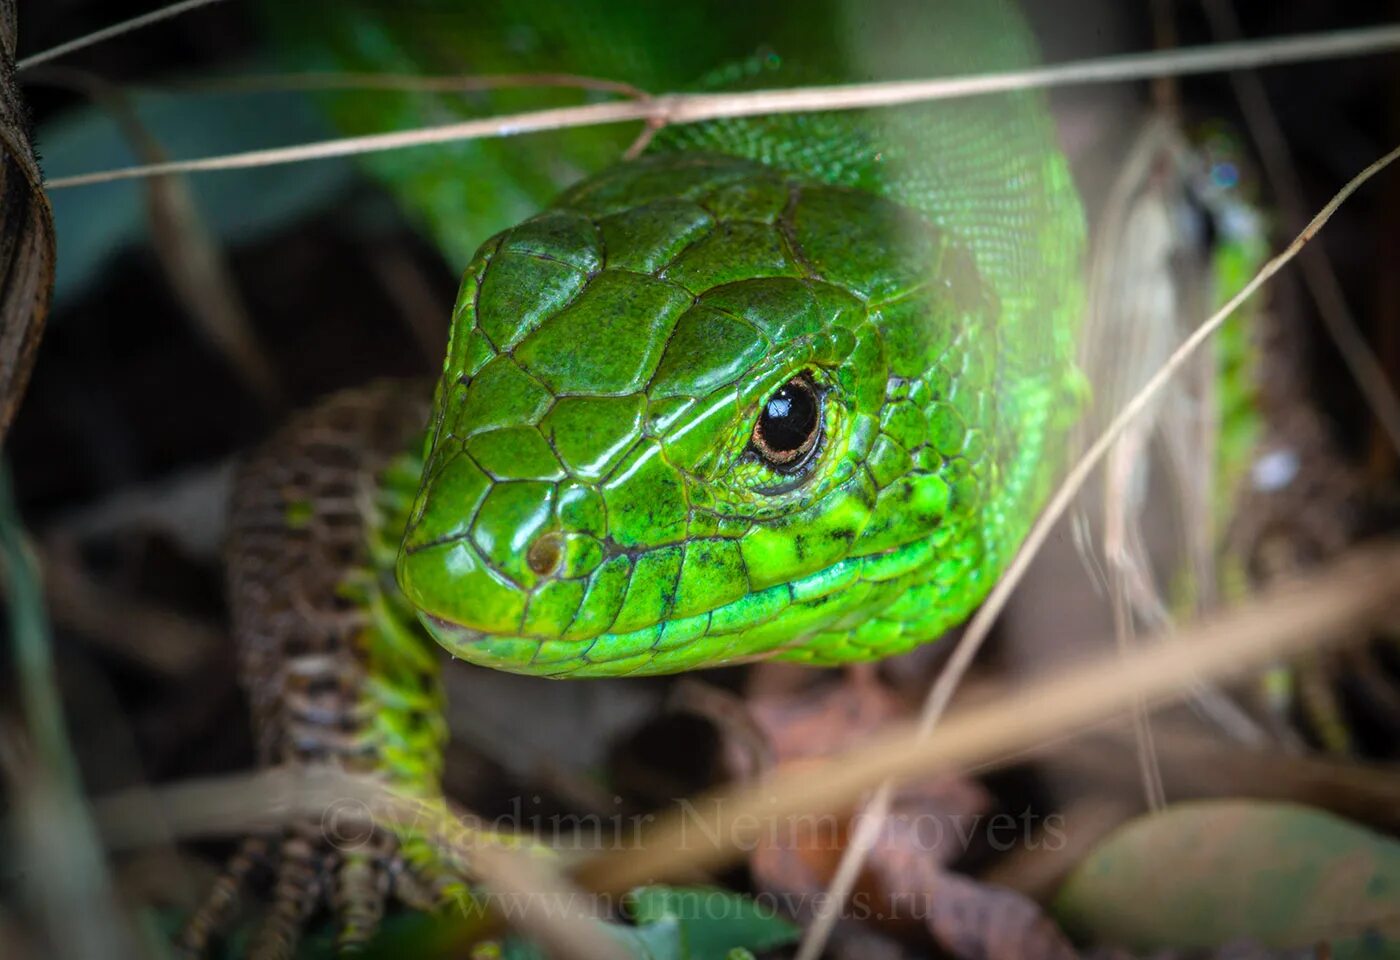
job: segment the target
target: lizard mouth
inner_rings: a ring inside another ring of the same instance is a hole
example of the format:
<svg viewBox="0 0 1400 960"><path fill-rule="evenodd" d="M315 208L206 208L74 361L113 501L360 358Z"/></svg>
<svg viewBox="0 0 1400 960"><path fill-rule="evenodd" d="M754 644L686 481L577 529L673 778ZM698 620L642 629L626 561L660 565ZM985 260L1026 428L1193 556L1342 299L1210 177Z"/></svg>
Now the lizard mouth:
<svg viewBox="0 0 1400 960"><path fill-rule="evenodd" d="M537 674L542 672L532 664L542 641L535 639L495 634L463 625L424 611L419 611L420 620L434 640L453 656L471 663L507 672Z"/></svg>
<svg viewBox="0 0 1400 960"><path fill-rule="evenodd" d="M865 556L846 558L807 576L744 595L701 614L659 622L631 631L566 639L558 634L529 636L513 623L496 630L466 625L420 608L417 616L435 641L456 658L497 670L540 677L648 675L736 663L774 654L787 655L828 623L852 623L851 597L858 604L868 604L871 592L882 589L889 597L901 591L908 575L931 559L936 546L931 539L925 538ZM865 656L859 651L844 655L839 650L835 656L799 658L821 663L836 663ZM913 644L918 639L887 637L887 647L898 650ZM793 614L788 626L781 622L785 612ZM875 586L851 588L863 581ZM890 602L884 595L877 602Z"/></svg>
<svg viewBox="0 0 1400 960"><path fill-rule="evenodd" d="M492 635L484 631L466 626L432 614L420 611L419 616L424 625L438 642L442 643L454 652L458 645L479 642Z"/></svg>

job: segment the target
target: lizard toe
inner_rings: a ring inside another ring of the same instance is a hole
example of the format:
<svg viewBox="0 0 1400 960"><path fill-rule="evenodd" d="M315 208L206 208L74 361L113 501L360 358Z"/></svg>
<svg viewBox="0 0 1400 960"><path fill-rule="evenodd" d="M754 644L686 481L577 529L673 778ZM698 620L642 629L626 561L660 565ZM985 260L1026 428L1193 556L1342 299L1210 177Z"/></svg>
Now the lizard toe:
<svg viewBox="0 0 1400 960"><path fill-rule="evenodd" d="M177 939L176 946L179 956L188 960L197 960L205 955L212 940L222 935L230 925L253 869L267 857L268 841L262 837L251 837L245 839L230 858L200 905L186 922Z"/></svg>
<svg viewBox="0 0 1400 960"><path fill-rule="evenodd" d="M248 954L249 960L291 960L307 923L315 909L322 893L321 860L318 849L302 836L294 836L282 842L271 908L256 935Z"/></svg>

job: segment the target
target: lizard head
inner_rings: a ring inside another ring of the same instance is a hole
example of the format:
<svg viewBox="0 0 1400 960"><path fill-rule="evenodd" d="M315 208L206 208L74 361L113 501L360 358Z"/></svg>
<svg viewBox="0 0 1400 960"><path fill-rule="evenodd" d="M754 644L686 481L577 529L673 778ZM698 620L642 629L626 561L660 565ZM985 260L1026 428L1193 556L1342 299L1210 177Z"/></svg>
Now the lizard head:
<svg viewBox="0 0 1400 960"><path fill-rule="evenodd" d="M861 191L799 183L761 165L725 157L663 153L586 180L541 214L487 241L466 271L435 403L423 475L399 557L398 581L435 639L460 658L511 671L557 676L670 672L773 654L828 662L908 647L961 611L933 602L925 614L878 619L915 582L949 582L976 565L975 546L952 516L971 516L993 457L983 429L994 415L986 391L996 338L958 335L987 325L993 306L969 259L922 217Z"/></svg>

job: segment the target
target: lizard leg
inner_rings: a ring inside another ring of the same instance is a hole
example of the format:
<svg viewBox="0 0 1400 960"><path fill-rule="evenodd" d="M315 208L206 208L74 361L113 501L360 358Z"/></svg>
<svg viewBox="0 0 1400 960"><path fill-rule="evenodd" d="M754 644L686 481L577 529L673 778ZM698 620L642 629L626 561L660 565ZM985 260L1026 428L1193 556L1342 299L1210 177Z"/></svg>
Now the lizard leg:
<svg viewBox="0 0 1400 960"><path fill-rule="evenodd" d="M386 382L331 397L295 418L247 461L234 488L228 554L230 604L242 675L251 703L260 760L264 765L338 768L429 799L438 795L445 727L436 646L421 631L393 581L393 559L418 472L415 461L429 404L426 385ZM256 938L253 958L289 957L312 915L325 908L338 927L338 943L347 952L363 946L375 934L392 892L416 908L435 907L457 879L442 856L411 857L404 841L360 813L355 804L342 805L330 819L292 824L268 839L269 859L276 878L270 912ZM209 904L196 915L183 942L189 954L199 955L227 920L249 868L240 860L218 884Z"/></svg>

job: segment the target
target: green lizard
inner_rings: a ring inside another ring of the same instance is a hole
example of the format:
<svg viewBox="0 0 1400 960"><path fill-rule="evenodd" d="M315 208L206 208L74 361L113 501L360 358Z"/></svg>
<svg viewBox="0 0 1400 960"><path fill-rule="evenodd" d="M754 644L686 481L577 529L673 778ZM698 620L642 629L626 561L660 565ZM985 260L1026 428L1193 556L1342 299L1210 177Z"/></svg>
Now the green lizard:
<svg viewBox="0 0 1400 960"><path fill-rule="evenodd" d="M231 603L264 763L341 764L426 798L437 796L445 734L433 641L470 663L552 678L664 674L773 656L822 666L880 658L932 640L970 614L1015 552L1064 456L1065 438L1084 391L1073 361L1081 302L1082 212L1041 97L1016 94L893 109L732 119L663 129L638 160L615 162L632 131L573 133L553 145L473 144L439 159L398 155L377 161L451 253L476 229L436 390L389 382L335 397L293 421L248 462L235 494L230 551ZM452 51L457 71L570 70L663 90L683 70L703 88L750 88L1015 67L1033 61L1033 44L1006 3L960 0L937 4L738 6L698 3L667 11L646 3L540 4L526 14L429 2L406 5L397 32L379 28L359 4L319 12L285 4L269 14L282 36L314 36L302 62L353 68L421 69L404 45ZM339 915L344 946L365 941L391 895L414 907L430 905L450 880L430 851L388 835L347 853L328 846L318 822L247 843L184 934L184 947L198 953L225 918L254 858L270 854L278 864L273 906L254 953L288 955L306 918L324 902ZM331 107L348 127L361 122L343 99ZM497 192L472 176L485 170L502 178ZM541 194L574 180L550 202Z"/></svg>

